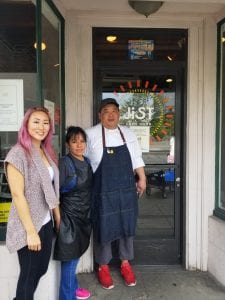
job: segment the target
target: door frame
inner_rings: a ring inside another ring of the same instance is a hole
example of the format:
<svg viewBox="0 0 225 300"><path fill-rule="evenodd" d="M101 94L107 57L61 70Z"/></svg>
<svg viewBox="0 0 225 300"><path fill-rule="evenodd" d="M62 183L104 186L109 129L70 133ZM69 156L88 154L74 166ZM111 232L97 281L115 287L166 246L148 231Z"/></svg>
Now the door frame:
<svg viewBox="0 0 225 300"><path fill-rule="evenodd" d="M101 98L102 91L101 88L101 80L105 73L109 72L121 74L128 73L136 73L140 72L146 74L150 72L154 74L161 74L164 72L173 75L170 73L176 74L177 81L176 86L176 98L181 100L176 102L176 111L180 111L180 115L176 116L175 131L179 131L180 138L176 140L176 151L180 148L179 158L180 163L177 171L181 180L181 187L176 191L175 200L175 209L180 212L174 214L175 221L175 237L179 233L177 244L180 257L177 261L171 261L167 264L180 264L184 265L185 255L185 239L186 241L185 232L185 194L185 181L186 167L185 163L186 145L185 133L186 123L186 106L187 102L186 91L186 67L184 62L173 62L172 64L167 62L152 61L148 62L144 61L139 61L138 64L136 62L124 63L119 63L113 66L106 65L102 62L94 65L94 93L93 118L94 124L98 124L98 109ZM158 241L151 239L153 243ZM171 245L169 239L167 245ZM179 155L177 152L175 156ZM180 198L180 201L176 200ZM181 106L181 101L183 105Z"/></svg>

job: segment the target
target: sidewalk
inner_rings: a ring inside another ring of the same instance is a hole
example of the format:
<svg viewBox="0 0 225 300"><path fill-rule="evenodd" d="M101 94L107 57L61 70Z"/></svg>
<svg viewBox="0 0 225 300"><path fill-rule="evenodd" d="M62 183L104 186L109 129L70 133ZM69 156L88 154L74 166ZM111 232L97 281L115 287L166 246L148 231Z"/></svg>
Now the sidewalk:
<svg viewBox="0 0 225 300"><path fill-rule="evenodd" d="M118 271L115 267L112 270L112 274L115 286L113 290L104 290L99 284L95 273L87 274L78 274L81 287L90 289L92 296L88 299L93 300L225 300L225 288L216 282L207 272L187 271L178 266L174 267L145 267L135 266L134 269L137 279L137 283L136 287L129 287L125 286L121 277Z"/></svg>

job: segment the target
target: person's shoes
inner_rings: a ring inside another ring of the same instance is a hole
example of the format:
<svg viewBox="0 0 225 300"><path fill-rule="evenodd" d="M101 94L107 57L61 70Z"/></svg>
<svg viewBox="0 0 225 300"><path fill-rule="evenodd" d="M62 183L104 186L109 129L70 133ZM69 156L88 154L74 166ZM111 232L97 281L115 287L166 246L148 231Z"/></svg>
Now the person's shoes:
<svg viewBox="0 0 225 300"><path fill-rule="evenodd" d="M76 291L76 299L87 299L89 298L91 294L89 290L82 288L78 288Z"/></svg>
<svg viewBox="0 0 225 300"><path fill-rule="evenodd" d="M110 289L114 288L114 286L112 278L110 274L110 271L108 265L103 265L99 267L98 274L98 278L100 283L104 289Z"/></svg>
<svg viewBox="0 0 225 300"><path fill-rule="evenodd" d="M127 263L122 263L121 266L121 274L124 280L126 285L129 286L135 286L136 284L136 278L131 266L129 263L130 262L125 262Z"/></svg>

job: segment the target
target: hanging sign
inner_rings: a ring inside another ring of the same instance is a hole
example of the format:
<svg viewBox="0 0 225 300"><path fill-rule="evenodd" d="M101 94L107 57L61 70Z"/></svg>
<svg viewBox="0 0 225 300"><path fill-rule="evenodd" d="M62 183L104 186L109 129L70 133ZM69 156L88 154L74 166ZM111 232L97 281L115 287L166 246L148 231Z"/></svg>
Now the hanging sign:
<svg viewBox="0 0 225 300"><path fill-rule="evenodd" d="M0 79L0 131L18 131L21 125L22 120L24 115L24 110L23 87L23 79Z"/></svg>
<svg viewBox="0 0 225 300"><path fill-rule="evenodd" d="M153 59L154 41L152 40L128 40L128 55L130 60L145 59Z"/></svg>

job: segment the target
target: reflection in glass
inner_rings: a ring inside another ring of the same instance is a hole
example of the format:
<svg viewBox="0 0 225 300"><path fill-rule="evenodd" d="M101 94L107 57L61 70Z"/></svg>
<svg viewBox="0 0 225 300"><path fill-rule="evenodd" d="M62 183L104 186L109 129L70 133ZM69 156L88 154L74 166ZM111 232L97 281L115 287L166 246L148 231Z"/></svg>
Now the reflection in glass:
<svg viewBox="0 0 225 300"><path fill-rule="evenodd" d="M175 126L176 98L175 89L176 81L174 77L170 76L174 80L168 83L166 80L167 76L154 76L138 74L136 77L132 74L126 75L126 80L106 74L102 81L102 99L110 97L115 98L120 106L120 125L124 125L129 127L135 132L141 147L146 165L145 170L147 178L147 187L146 194L141 198L139 210L136 239L159 238L174 238L175 223L174 219L175 179L175 168L173 167L175 160Z"/></svg>
<svg viewBox="0 0 225 300"><path fill-rule="evenodd" d="M33 46L35 39L35 32L36 28L35 19L35 5L30 1L3 1L0 5L0 79L22 79L23 81L24 110L32 106L40 105L36 99L36 83L37 79L36 62L36 52ZM16 142L17 132L5 132L0 130L0 161L3 161L7 153Z"/></svg>
<svg viewBox="0 0 225 300"><path fill-rule="evenodd" d="M52 10L49 6L46 1L43 1L42 10L42 39L46 45L46 49L42 53L42 60L43 88L43 92L44 104L51 110L54 123L54 133L53 142L56 153L60 154L60 147L61 137L60 126L61 104L61 51L60 39L61 29L61 23L59 19Z"/></svg>
<svg viewBox="0 0 225 300"><path fill-rule="evenodd" d="M153 166L155 167L146 168L147 186L146 193L141 200L141 204L139 207L139 215L137 227L137 238L174 238L174 202L175 180L175 169L173 168L158 166Z"/></svg>
<svg viewBox="0 0 225 300"><path fill-rule="evenodd" d="M103 99L109 97L115 98L120 105L120 124L128 126L134 131L138 138L143 154L144 159L146 164L174 164L175 158L175 125L174 121L176 112L175 107L175 79L173 79L173 83L166 83L166 76L151 77L146 75L144 76L139 75L136 80L119 81L119 79L111 77L111 91L107 91L107 86L109 83L108 77L103 79L103 88L104 92L102 94Z"/></svg>
<svg viewBox="0 0 225 300"><path fill-rule="evenodd" d="M36 97L36 84L37 80L36 59L36 52L33 46L35 39L36 24L35 21L35 6L32 1L1 1L0 6L0 80L11 79L22 80L22 91L21 99L25 100L22 103L13 97L16 109L11 121L13 125L13 118L18 118L18 111L22 112L32 106L40 105L40 103ZM17 131L2 131L0 127L0 208L1 212L0 223L0 240L5 240L5 228L11 203L11 196L4 172L3 162L8 152L17 141ZM1 103L4 107L4 97L7 97L7 89L2 89L0 95L1 93L2 101ZM10 112L10 105L4 111Z"/></svg>

